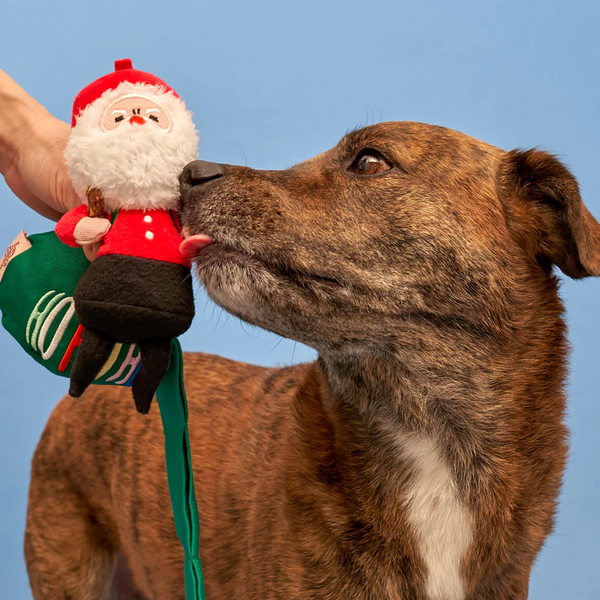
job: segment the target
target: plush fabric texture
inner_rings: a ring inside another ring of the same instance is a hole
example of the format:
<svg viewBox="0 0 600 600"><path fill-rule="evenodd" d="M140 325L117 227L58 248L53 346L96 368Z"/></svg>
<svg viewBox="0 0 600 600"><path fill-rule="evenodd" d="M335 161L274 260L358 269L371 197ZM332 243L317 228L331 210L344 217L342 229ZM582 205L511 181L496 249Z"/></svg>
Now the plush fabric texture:
<svg viewBox="0 0 600 600"><path fill-rule="evenodd" d="M166 92L171 92L174 96L178 97L177 93L167 84L164 81L152 74L138 70L132 68L132 63L130 59L115 60L115 71L100 78L91 83L82 90L76 97L73 106L71 125L75 126L78 118L81 114L89 105L97 100L107 91L115 89L123 82L136 83L142 83L154 86L159 88Z"/></svg>
<svg viewBox="0 0 600 600"><path fill-rule="evenodd" d="M101 242L112 225L109 220L105 218L85 217L76 225L74 232L74 239L79 245L84 246Z"/></svg>
<svg viewBox="0 0 600 600"><path fill-rule="evenodd" d="M71 247L79 247L79 244L75 241L74 234L75 227L83 218L88 216L87 206L83 204L65 213L61 218L60 218L55 227L55 233L61 241Z"/></svg>
<svg viewBox="0 0 600 600"><path fill-rule="evenodd" d="M149 412L152 400L169 366L171 351L171 340L163 338L164 339L146 340L139 344L142 359L140 368L132 384L132 391L136 408L140 413L145 414Z"/></svg>
<svg viewBox="0 0 600 600"><path fill-rule="evenodd" d="M26 352L49 371L60 376L69 377L81 340L82 327L74 311L73 293L79 281L90 265L80 247L70 247L60 241L54 231L28 236L31 247L11 260L0 283L0 309L2 313L2 324ZM137 349L130 344L118 344L111 350L111 360L103 365L93 384L127 385L131 383L133 371L129 366L134 361L132 355L137 355Z"/></svg>
<svg viewBox="0 0 600 600"><path fill-rule="evenodd" d="M67 304L53 317L52 312L63 302L72 297L73 292L79 279L89 266L89 262L81 249L70 248L60 242L54 232L27 236L32 247L13 258L8 264L0 286L0 309L2 313L2 324L24 349L27 353L53 373L68 375L69 369L60 368L71 341L75 335L79 324L74 314L68 321L68 325L63 329L70 308ZM39 341L39 331L50 323L50 327L45 337L46 343L40 348ZM55 346L52 352L48 352L51 345Z"/></svg>
<svg viewBox="0 0 600 600"><path fill-rule="evenodd" d="M81 344L72 371L71 387L72 395L80 395L93 380L108 358L114 343L137 343L141 353L141 367L133 380L132 389L135 403L140 412L148 412L152 399L168 366L171 340L185 332L191 324L194 314L194 303L192 282L190 270L183 265L137 257L111 254L98 257L81 278L73 295L77 317L85 329Z"/></svg>
<svg viewBox="0 0 600 600"><path fill-rule="evenodd" d="M76 314L81 324L117 341L138 343L148 339L177 337L188 329L194 316L194 305L192 281L190 270L182 265L136 257L117 255L105 255L97 258L80 279L73 296Z"/></svg>
<svg viewBox="0 0 600 600"><path fill-rule="evenodd" d="M115 342L100 335L91 329L84 328L80 344L71 370L69 394L73 397L80 397L88 386L92 384L108 359L113 349Z"/></svg>
<svg viewBox="0 0 600 600"><path fill-rule="evenodd" d="M111 228L104 237L97 256L118 254L158 260L190 267L190 260L183 255L179 249L182 240L180 234L176 216L170 212L161 210L147 211L132 210L128 211L120 210L115 218ZM71 246L76 246L74 232L77 225L87 214L87 208L84 204L64 214L57 224L55 230L59 238L65 243Z"/></svg>
<svg viewBox="0 0 600 600"><path fill-rule="evenodd" d="M177 208L179 196L179 177L185 165L197 158L198 136L192 118L184 103L171 91L165 92L162 88L145 84L124 81L115 88L108 90L86 108L73 127L64 153L71 181L76 192L83 202L87 202L86 191L89 186L97 187L103 192L106 210L127 209L146 210L159 208L170 210ZM172 126L170 130L164 130L149 124L144 126L122 127L109 131L102 130L100 125L103 114L108 105L125 94L134 94L149 98L168 111Z"/></svg>
<svg viewBox="0 0 600 600"><path fill-rule="evenodd" d="M161 339L143 341L139 345L141 356L141 364L133 380L132 391L136 408L140 413L145 414L149 412L153 398L169 366L171 347L171 339L165 338ZM108 359L114 346L114 341L104 337L91 329L84 329L81 343L71 371L69 395L73 397L80 397L88 386L93 383L99 371Z"/></svg>

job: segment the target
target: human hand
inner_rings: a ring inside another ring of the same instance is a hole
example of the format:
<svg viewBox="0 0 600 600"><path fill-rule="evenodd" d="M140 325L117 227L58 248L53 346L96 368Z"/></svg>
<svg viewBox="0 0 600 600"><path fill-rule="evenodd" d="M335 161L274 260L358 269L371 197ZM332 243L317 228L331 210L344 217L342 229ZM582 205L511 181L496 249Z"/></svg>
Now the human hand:
<svg viewBox="0 0 600 600"><path fill-rule="evenodd" d="M0 170L11 190L26 204L44 216L57 221L64 212L81 204L70 183L63 153L70 131L69 125L55 118L42 106L29 96L7 75L0 70Z"/></svg>

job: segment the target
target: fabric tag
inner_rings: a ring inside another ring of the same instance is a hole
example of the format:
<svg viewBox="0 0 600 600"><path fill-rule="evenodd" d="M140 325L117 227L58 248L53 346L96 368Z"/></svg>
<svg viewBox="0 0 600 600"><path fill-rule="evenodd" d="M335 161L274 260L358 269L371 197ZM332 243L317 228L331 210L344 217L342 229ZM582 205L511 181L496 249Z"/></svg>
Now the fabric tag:
<svg viewBox="0 0 600 600"><path fill-rule="evenodd" d="M13 258L31 248L32 246L27 237L25 231L22 231L6 250L0 262L0 281L1 281L7 266Z"/></svg>

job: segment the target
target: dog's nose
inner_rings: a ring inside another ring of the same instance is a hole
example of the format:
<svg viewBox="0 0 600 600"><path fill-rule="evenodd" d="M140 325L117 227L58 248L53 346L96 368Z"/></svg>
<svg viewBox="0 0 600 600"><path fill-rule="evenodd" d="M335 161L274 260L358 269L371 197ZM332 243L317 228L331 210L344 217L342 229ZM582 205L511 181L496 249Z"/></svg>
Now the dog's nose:
<svg viewBox="0 0 600 600"><path fill-rule="evenodd" d="M180 181L182 186L191 187L203 184L218 178L224 176L225 171L222 165L201 160L195 160L187 165L184 169Z"/></svg>

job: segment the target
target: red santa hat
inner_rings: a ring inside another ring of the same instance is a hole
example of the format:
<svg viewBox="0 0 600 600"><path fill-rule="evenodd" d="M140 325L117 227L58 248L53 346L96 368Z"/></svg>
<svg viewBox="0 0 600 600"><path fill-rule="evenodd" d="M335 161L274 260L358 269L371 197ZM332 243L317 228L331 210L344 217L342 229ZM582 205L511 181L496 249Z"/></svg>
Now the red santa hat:
<svg viewBox="0 0 600 600"><path fill-rule="evenodd" d="M179 99L178 94L167 84L164 81L152 74L138 70L132 68L132 63L131 59L122 59L115 61L115 71L104 76L96 80L81 90L81 92L76 96L73 107L71 126L75 126L77 119L86 108L97 100L107 91L116 89L119 85L125 82L132 84L143 84L155 87L162 92L170 92Z"/></svg>
<svg viewBox="0 0 600 600"><path fill-rule="evenodd" d="M197 158L198 136L192 118L183 101L170 86L156 76L132 68L131 60L126 59L115 62L115 71L93 82L80 92L74 102L71 133L65 151L65 157L72 185L82 201L86 202L86 190L90 185L102 189L107 209L136 209L140 210L161 209L170 210L176 208L179 196L179 176L186 164ZM105 130L102 125L104 112L115 102L128 96L144 97L151 100L160 106L168 117L170 125L167 129L151 126L141 128L119 127L113 130Z"/></svg>

